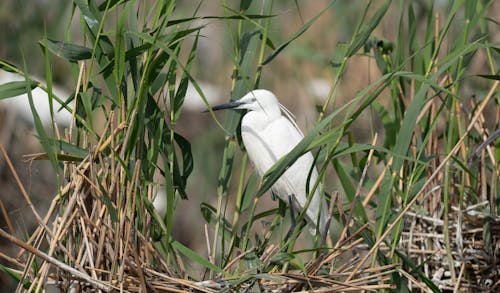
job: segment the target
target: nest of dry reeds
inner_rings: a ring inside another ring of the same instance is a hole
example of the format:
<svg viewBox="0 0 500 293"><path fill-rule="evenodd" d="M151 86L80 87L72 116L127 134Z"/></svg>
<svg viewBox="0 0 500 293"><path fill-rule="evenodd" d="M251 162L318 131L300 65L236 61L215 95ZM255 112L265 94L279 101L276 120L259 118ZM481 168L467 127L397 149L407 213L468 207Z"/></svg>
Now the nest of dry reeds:
<svg viewBox="0 0 500 293"><path fill-rule="evenodd" d="M500 217L486 217L483 211L489 204L488 200L461 210L458 206L453 205L447 219L447 223L438 217L439 211L439 202L427 202L436 213L425 216L411 212L407 213L404 232L402 232L401 249L413 262L421 267L424 274L429 277L440 290L454 292L496 292L500 287Z"/></svg>
<svg viewBox="0 0 500 293"><path fill-rule="evenodd" d="M54 286L65 291L177 292L213 292L226 291L297 292L374 291L396 288L392 283L394 276L405 278L409 288L416 292L438 291L493 292L499 289L500 219L484 213L491 205L487 197L481 197L482 202L468 206L450 199L450 209L445 208L439 192L441 178L432 174L424 197L412 199L387 230L386 235L402 220L401 239L395 253L408 260L388 265L379 265L378 253L390 253L384 235L369 248L361 235L370 229L370 222L353 229L354 224L350 225L351 234L347 233L347 225L342 231L339 242L310 259L302 269L296 267L284 268L275 260L283 256L279 245L269 244L256 256L255 248L239 252L222 268L204 267L210 274L201 273L199 278L187 272L182 255L174 249L165 250L171 243L160 245L153 229L157 216L151 205L153 188L140 180L141 160L129 165L117 159L123 146L114 139L128 128L124 123L114 128L110 122L105 130L113 135L103 137L83 159L72 162L65 156L64 176L67 180L52 200L47 214L43 216L38 213L16 172L4 148L0 145L3 156L38 224L37 228L26 241L16 238L7 211L3 213L10 231L0 230L0 236L21 248L16 256L0 254L1 258L17 268L8 271L19 278L19 290L37 291ZM239 261L252 254L258 258L259 266L244 270L235 270ZM352 223L352 207L348 215L342 215L344 222ZM485 165L484 158L475 163L481 168ZM43 154L32 158L46 158ZM125 171L124 166L134 166Z"/></svg>
<svg viewBox="0 0 500 293"><path fill-rule="evenodd" d="M65 171L68 175L68 181L53 198L46 216L39 215L19 180L18 184L39 225L28 241L23 241L0 229L0 236L9 240L21 249L15 257L1 256L19 268L16 272L20 274L19 289L23 287L29 291L37 291L54 286L66 292L96 291L145 292L190 292L249 291L257 286L262 292L284 292L305 290L309 292L356 291L364 290L373 291L392 287L388 282L393 274L401 270L395 265L359 268L361 258L352 256L352 251L361 242L354 237L357 233L337 244L336 248L325 254L321 254L309 261L304 270L290 269L285 272L280 271L260 272L256 270L244 271L235 277L232 273L237 262L255 249L242 252L230 262L224 271L202 280L195 280L182 271L175 271L165 260L165 255L154 243L149 229L137 228L151 226L152 217L147 213L141 215L136 211L147 208L136 193L144 188L136 175L129 179L119 163L103 153L108 148L118 149L109 141L100 144L82 162L66 164ZM277 245L268 245L258 260L264 264L269 264L280 250ZM140 167L139 161L131 174L137 174ZM183 267L182 258L178 256L176 260ZM345 259L341 266L337 265L341 258ZM4 151L9 167L11 162ZM366 224L358 232L365 230ZM12 173L17 177L13 168Z"/></svg>
<svg viewBox="0 0 500 293"><path fill-rule="evenodd" d="M124 170L125 165L109 152L119 153L122 146L113 137L126 129L124 124L112 129L111 123L106 130L113 135L101 140L82 161L65 163L64 174L67 181L53 198L46 216L39 215L16 173L5 150L0 148L27 204L38 222L38 227L26 242L16 238L13 232L0 231L0 235L21 248L15 257L0 254L2 258L18 268L11 272L20 276L19 288L36 291L54 286L65 291L180 292L242 292L259 290L263 292L295 292L376 291L395 288L391 281L395 274L406 279L411 290L426 292L431 288L444 291L493 292L499 288L500 218L485 216L484 209L489 206L488 200L464 208L453 202L446 217L442 215L443 205L439 192L433 197L433 187L413 208L402 213L403 227L397 252L410 260L414 267L398 264L378 265L377 250L388 254L388 247L381 239L369 248L360 235L368 230L370 223L360 226L354 233L348 234L346 226L334 247L316 255L301 269L294 267L285 270L278 265L271 270L264 271L257 268L239 271L235 269L240 260L255 252L255 248L240 252L222 269L197 278L186 271L181 254L164 252L152 228L155 221L151 206L153 188L138 179L142 162L136 161L132 170ZM269 244L257 258L262 267L270 267L282 251L279 245ZM417 271L423 273L432 285L415 276ZM351 222L351 213L346 221ZM425 210L417 212L417 207ZM140 194L147 194L146 199Z"/></svg>

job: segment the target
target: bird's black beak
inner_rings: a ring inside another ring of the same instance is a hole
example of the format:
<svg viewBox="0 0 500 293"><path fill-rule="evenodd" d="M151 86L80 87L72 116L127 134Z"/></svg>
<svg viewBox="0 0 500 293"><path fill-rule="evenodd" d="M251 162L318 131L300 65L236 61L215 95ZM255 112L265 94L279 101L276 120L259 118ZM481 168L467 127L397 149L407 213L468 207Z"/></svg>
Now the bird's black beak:
<svg viewBox="0 0 500 293"><path fill-rule="evenodd" d="M211 110L214 111L225 109L232 109L237 107L243 104L245 103L243 103L238 101L234 101L232 102L231 102L215 106L212 107ZM205 113L205 112L209 112L208 108L207 110L202 111Z"/></svg>

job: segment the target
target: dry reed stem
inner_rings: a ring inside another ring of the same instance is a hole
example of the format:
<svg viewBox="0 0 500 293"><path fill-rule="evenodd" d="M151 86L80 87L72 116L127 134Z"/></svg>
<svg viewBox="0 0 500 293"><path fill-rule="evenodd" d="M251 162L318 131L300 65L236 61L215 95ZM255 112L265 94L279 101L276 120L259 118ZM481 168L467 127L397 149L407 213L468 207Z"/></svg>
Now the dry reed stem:
<svg viewBox="0 0 500 293"><path fill-rule="evenodd" d="M9 230L10 235L11 234L14 234L15 232L14 226L13 225L8 214L7 210L6 210L2 200L0 198L0 210L3 216Z"/></svg>
<svg viewBox="0 0 500 293"><path fill-rule="evenodd" d="M89 276L67 265L39 250L29 245L4 231L4 230L0 228L0 236L8 240L18 246L28 251L32 254L54 265L60 269L66 271L71 274L78 278L82 279L97 287L98 288L107 292L110 290L107 285L102 283L99 281L93 279Z"/></svg>
<svg viewBox="0 0 500 293"><path fill-rule="evenodd" d="M36 209L33 204L29 195L25 189L7 153L5 149L1 143L0 146L0 150L9 168L12 175L13 175L16 182L25 200L30 208L38 223L38 224L44 226L45 230L49 230L36 210Z"/></svg>
<svg viewBox="0 0 500 293"><path fill-rule="evenodd" d="M393 157L391 157L379 176L370 190L366 196L363 202L363 207L365 207L366 208L372 199L376 192L380 186L384 178L386 170L390 169L392 167Z"/></svg>
<svg viewBox="0 0 500 293"><path fill-rule="evenodd" d="M135 163L133 170L126 170L119 160L124 160L124 146L116 143L119 138L130 136L130 130L124 123L115 127L114 113L110 113L110 119L97 145L80 164L67 164L65 171L70 180L53 199L45 219L38 218L39 226L26 243L0 229L0 236L8 239L29 253L28 258L24 263L0 254L2 258L24 268L22 277L30 280L33 290L42 289L48 279L58 282L63 287L78 286L84 290L90 286L104 291L121 290L128 292L151 291L183 292L189 291L214 292L230 288L227 280L215 280L196 282L187 279L183 261L179 254L173 256L177 262L179 271L173 272L159 251L153 245L148 227L137 228L142 223L151 224L151 216L145 210L144 203L139 200L147 187L148 198L151 198L151 186L144 187L140 179L141 160ZM450 212L458 213L471 226L448 227L450 236L460 237L463 249L446 250L443 234L436 234L436 230L444 230L446 223L437 217L440 206L435 193L440 190L438 173L457 151L463 151L465 136L475 127L483 128L482 111L499 83L496 82L453 149L436 168L413 199L400 211L399 215L373 247L367 248L359 234L370 226L365 224L348 236L348 225L353 220L353 207L346 216L337 195L332 196L331 204L338 204L339 211L346 224L341 234L340 240L328 254L323 254L306 264L306 273L298 270L283 274L274 272L257 274L255 268L234 276L230 272L231 268L254 249L246 251L228 261L224 271L234 280L249 272L252 277L249 281L239 284L237 288L247 289L257 282L264 292L275 290L309 290L306 292L357 291L374 291L391 288L391 274L397 273L407 278L414 287L426 291L426 285L402 269L399 264L384 266L362 267L376 249L387 253L391 247L385 246L382 242L404 216L410 217L412 230L402 231L400 245L405 245L409 256L418 258L430 277L435 260L448 253L454 260L460 257L460 271L451 287L455 290L465 283L465 270L471 267L476 271L482 271L481 265L488 262L487 256L475 256L475 263L469 266L463 258L479 253L487 244L473 238L483 230L474 224L485 222L483 214L475 214L475 210L489 206L487 197L483 194L483 202L466 208L451 206ZM362 185L374 154L371 149L353 202L354 208L360 200ZM260 257L262 264L269 265L273 257L281 252L278 246L269 246ZM409 210L423 194L430 216L421 215ZM365 207L378 188L387 169L392 164L392 158L362 203ZM338 264L340 258L354 251L367 251L364 257L352 257L342 264ZM35 256L44 260L35 277L32 264ZM450 288L450 282L435 273L436 282L444 288ZM484 165L490 157L482 155L481 160L482 172L486 172ZM31 203L28 194L23 192L26 202ZM430 240L435 247L428 247L425 242ZM46 253L40 247L48 246ZM213 248L207 245L211 256ZM494 225L500 220L492 219ZM208 229L205 236L209 242ZM434 107L429 103L428 110ZM486 176L481 174L483 181Z"/></svg>
<svg viewBox="0 0 500 293"><path fill-rule="evenodd" d="M19 262L19 260L15 258L13 258L1 252L0 253L0 259L3 259L23 269L25 269L25 265L23 263Z"/></svg>
<svg viewBox="0 0 500 293"><path fill-rule="evenodd" d="M478 119L495 92L500 82L500 81L496 81L491 88L489 92L478 108L477 112L471 121L466 131L460 138L448 155L444 158L440 165L436 168L431 176L427 179L422 187L396 218L387 228L381 236L376 242L365 257L361 260L354 271L350 275L347 280L351 280L356 273L367 260L375 252L377 248L380 244L392 231L396 227L403 217L409 210L417 201L419 197L427 187L435 178L440 172L460 147L462 142L467 136L473 127L473 126Z"/></svg>
<svg viewBox="0 0 500 293"><path fill-rule="evenodd" d="M410 280L411 284L415 285L421 290L424 292L431 292L433 291L429 290L425 284L423 284L416 279L414 277L403 270L398 270L398 272L402 274L404 276L409 280Z"/></svg>

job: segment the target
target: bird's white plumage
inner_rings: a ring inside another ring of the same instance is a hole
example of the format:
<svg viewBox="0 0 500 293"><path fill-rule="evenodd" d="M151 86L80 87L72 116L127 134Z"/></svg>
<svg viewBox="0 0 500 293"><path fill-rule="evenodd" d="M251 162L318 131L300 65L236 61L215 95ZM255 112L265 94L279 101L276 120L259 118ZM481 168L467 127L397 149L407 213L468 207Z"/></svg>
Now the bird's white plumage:
<svg viewBox="0 0 500 293"><path fill-rule="evenodd" d="M302 139L303 135L293 122L282 115L281 106L272 92L265 90L253 90L237 101L236 109L245 109L249 110L242 119L241 132L242 138L249 157L258 175L262 177L278 160L290 152ZM314 161L312 154L308 152L300 157L295 163L288 168L272 187L272 191L286 202L291 195L296 209L302 210L307 200L307 190L312 190L319 173L313 165ZM307 221L314 227L319 226L319 231L324 232L327 216L326 204L321 195L321 185L319 185L314 194L306 214ZM306 190L307 180L312 167L312 172L309 178L309 186Z"/></svg>

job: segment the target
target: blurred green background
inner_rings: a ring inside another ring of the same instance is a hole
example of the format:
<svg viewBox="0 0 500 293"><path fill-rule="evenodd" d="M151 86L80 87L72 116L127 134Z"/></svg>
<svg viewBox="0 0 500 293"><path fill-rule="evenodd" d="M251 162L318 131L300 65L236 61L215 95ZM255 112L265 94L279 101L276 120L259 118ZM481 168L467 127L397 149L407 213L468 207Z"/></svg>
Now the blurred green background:
<svg viewBox="0 0 500 293"><path fill-rule="evenodd" d="M302 36L288 46L262 73L261 87L272 90L278 97L297 117L298 124L305 133L314 126L317 116L316 106L322 104L327 96L333 81L331 60L338 43L349 41L368 1L336 1ZM187 187L189 200L179 201L177 209L184 211L175 214L176 218L173 237L196 251L201 251L205 248L204 223L200 213L200 204L205 201L215 205L217 198L216 189L224 142L224 131L218 128L209 115L201 112L204 107L196 93L192 91L187 98L183 113L175 129L191 142L194 159L194 170ZM24 57L29 72L44 80L44 59L38 43L46 34L49 39L62 39L67 32L78 37L78 27L75 23L68 27L67 21L72 3L64 0L2 0L0 4L0 58L22 67ZM10 116L15 115L1 103L0 143L4 144L24 184L36 200L37 207L42 215L56 189L50 163L38 161L27 163L23 161L23 155L41 151L29 122L16 120ZM225 22L215 19L206 19L199 22L207 25L201 31L196 60L191 69L191 74L201 85L210 102L215 104L229 100L230 95L232 70L230 29ZM275 1L273 7L274 15L269 33L272 41L280 45L332 2L330 1ZM382 75L371 56L359 53L350 60L339 88L336 103L342 105L353 98L356 94ZM4 162L0 162L0 196L21 235L34 227L33 219L26 217L28 208L20 198L11 173ZM375 115L366 112L349 128L354 140L360 143L369 143L374 132L383 133L381 120ZM174 14L177 18L192 17L194 7L200 4L198 15L223 15L223 9L220 1L179 1ZM390 42L397 39L400 4L405 1L395 1L372 36ZM76 87L64 60L54 57L52 61L54 83L69 93ZM417 21L422 24L422 30L416 33L423 34L430 1L413 1ZM472 79L462 88L464 97L484 90L485 80ZM435 11L440 19L447 17L448 0L435 1ZM480 56L474 60L471 71L481 72L486 60ZM490 16L500 16L500 3L493 4ZM268 195L259 208L264 211L266 205L276 205ZM450 27L451 34L460 34L461 27ZM0 273L0 283L9 282L9 278ZM333 176L328 180L333 187L338 179ZM388 98L378 100L383 104L391 102ZM493 37L499 40L499 29ZM8 245L1 238L0 245ZM5 129L6 124L16 128ZM7 124L9 119L17 122ZM336 192L341 188L332 187ZM0 218L0 226L5 223ZM373 1L375 7L379 1Z"/></svg>

